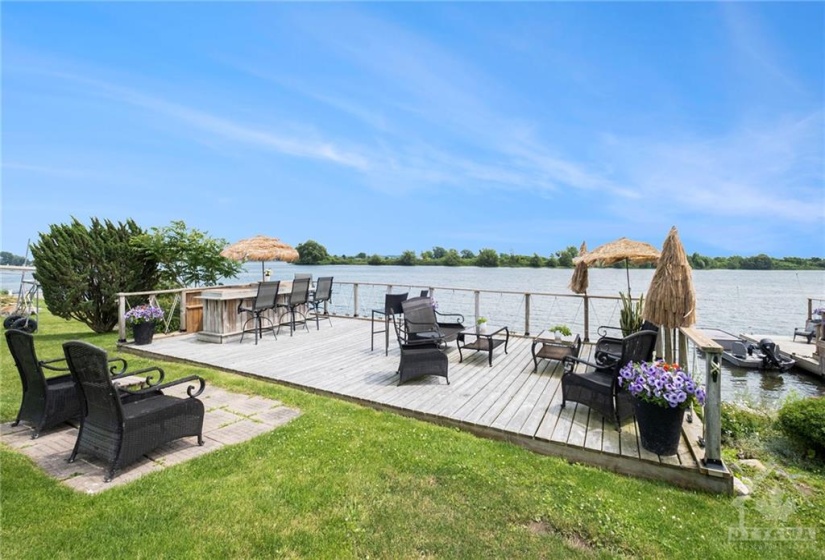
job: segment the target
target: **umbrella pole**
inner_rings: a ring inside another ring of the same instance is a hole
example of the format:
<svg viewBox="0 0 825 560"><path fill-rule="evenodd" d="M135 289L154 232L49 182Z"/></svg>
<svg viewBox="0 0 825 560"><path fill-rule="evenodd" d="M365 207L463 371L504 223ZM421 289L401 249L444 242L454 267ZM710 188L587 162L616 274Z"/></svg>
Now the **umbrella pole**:
<svg viewBox="0 0 825 560"><path fill-rule="evenodd" d="M629 275L629 269L628 260L629 259L625 258L626 270L627 281L628 291L628 298L632 300L631 295L631 291Z"/></svg>
<svg viewBox="0 0 825 560"><path fill-rule="evenodd" d="M262 282L265 281L265 262L263 261L261 261L262 271Z"/></svg>

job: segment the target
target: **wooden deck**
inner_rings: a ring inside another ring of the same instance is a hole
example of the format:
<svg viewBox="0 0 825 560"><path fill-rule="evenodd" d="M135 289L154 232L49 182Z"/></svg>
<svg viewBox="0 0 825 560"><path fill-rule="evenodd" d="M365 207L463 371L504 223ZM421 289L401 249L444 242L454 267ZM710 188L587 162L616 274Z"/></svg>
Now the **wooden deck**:
<svg viewBox="0 0 825 560"><path fill-rule="evenodd" d="M425 378L397 386L399 352L392 339L388 356L384 356L384 335L375 335L375 351L370 351L370 322L366 320L334 317L332 323L322 322L319 331L311 324L309 332L300 329L290 338L288 328L282 330L276 341L269 332L256 346L250 336L241 343L214 344L197 341L194 334L157 337L150 346L121 345L122 350L148 356L182 361L255 377L468 431L480 436L507 441L538 452L635 476L665 481L679 486L725 493L732 492L732 479L707 470L701 464L702 450L696 445L703 428L698 417L684 425L678 455L663 458L640 448L635 422L625 424L621 432L586 406L569 403L565 409L561 407L561 363L540 359L537 373L533 373L531 339L511 335L507 355L503 346L496 349L492 367L488 366L486 352L466 353L462 364L454 343L449 352L449 385L441 378ZM581 355L586 356L592 348L584 344Z"/></svg>

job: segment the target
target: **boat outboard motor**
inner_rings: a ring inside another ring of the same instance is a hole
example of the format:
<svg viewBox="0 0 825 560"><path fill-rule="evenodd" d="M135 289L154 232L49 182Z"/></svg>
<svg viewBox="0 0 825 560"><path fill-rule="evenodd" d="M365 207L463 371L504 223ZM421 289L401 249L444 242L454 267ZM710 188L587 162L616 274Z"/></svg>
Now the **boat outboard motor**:
<svg viewBox="0 0 825 560"><path fill-rule="evenodd" d="M788 370L794 365L795 361L784 359L780 357L778 348L774 342L768 338L764 338L759 341L759 348L762 354L763 367L768 368L776 368L783 372Z"/></svg>

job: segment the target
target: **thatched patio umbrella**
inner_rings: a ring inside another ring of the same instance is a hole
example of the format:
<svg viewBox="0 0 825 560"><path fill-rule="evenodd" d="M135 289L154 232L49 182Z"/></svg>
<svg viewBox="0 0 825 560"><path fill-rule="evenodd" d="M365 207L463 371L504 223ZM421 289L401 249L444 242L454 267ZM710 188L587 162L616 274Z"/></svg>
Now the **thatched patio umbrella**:
<svg viewBox="0 0 825 560"><path fill-rule="evenodd" d="M681 242L675 225L670 231L663 245L662 252L648 290L647 301L643 314L644 318L667 329L691 326L696 323L696 302L692 279L692 270ZM665 359L672 362L672 350L671 337L669 332L665 339Z"/></svg>
<svg viewBox="0 0 825 560"><path fill-rule="evenodd" d="M575 293L580 294L586 293L588 286L588 275L587 264L581 261L576 264L574 272L569 285L570 289ZM580 247L578 256L580 257L587 253L587 249L586 242L583 242Z"/></svg>
<svg viewBox="0 0 825 560"><path fill-rule="evenodd" d="M265 279L264 265L268 261L276 261L295 262L299 257L298 252L290 245L281 241L277 238L260 235L239 241L227 247L220 252L222 256L241 262L252 261L260 261L262 269L262 280Z"/></svg>
<svg viewBox="0 0 825 560"><path fill-rule="evenodd" d="M575 264L584 263L588 266L595 264L605 266L624 261L626 267L628 290L628 297L630 295L629 262L640 263L656 262L659 258L659 251L650 244L633 240L623 237L617 240L604 244L589 252L573 259Z"/></svg>

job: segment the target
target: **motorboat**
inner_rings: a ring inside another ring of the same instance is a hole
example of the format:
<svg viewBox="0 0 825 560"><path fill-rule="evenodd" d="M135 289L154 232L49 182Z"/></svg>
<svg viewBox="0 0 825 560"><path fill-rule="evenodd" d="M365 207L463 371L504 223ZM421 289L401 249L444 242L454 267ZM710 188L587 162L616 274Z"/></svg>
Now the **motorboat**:
<svg viewBox="0 0 825 560"><path fill-rule="evenodd" d="M710 338L723 347L722 359L727 362L740 368L770 370L789 371L795 364L795 360L782 356L778 346L770 338L763 338L757 343L749 342L724 331L713 329L706 331Z"/></svg>
<svg viewBox="0 0 825 560"><path fill-rule="evenodd" d="M783 358L779 353L779 348L770 338L763 338L757 344L738 341L731 344L730 350L722 352L722 358L732 364L742 368L761 369L778 369L781 373L790 369L795 365L795 360L788 358Z"/></svg>

